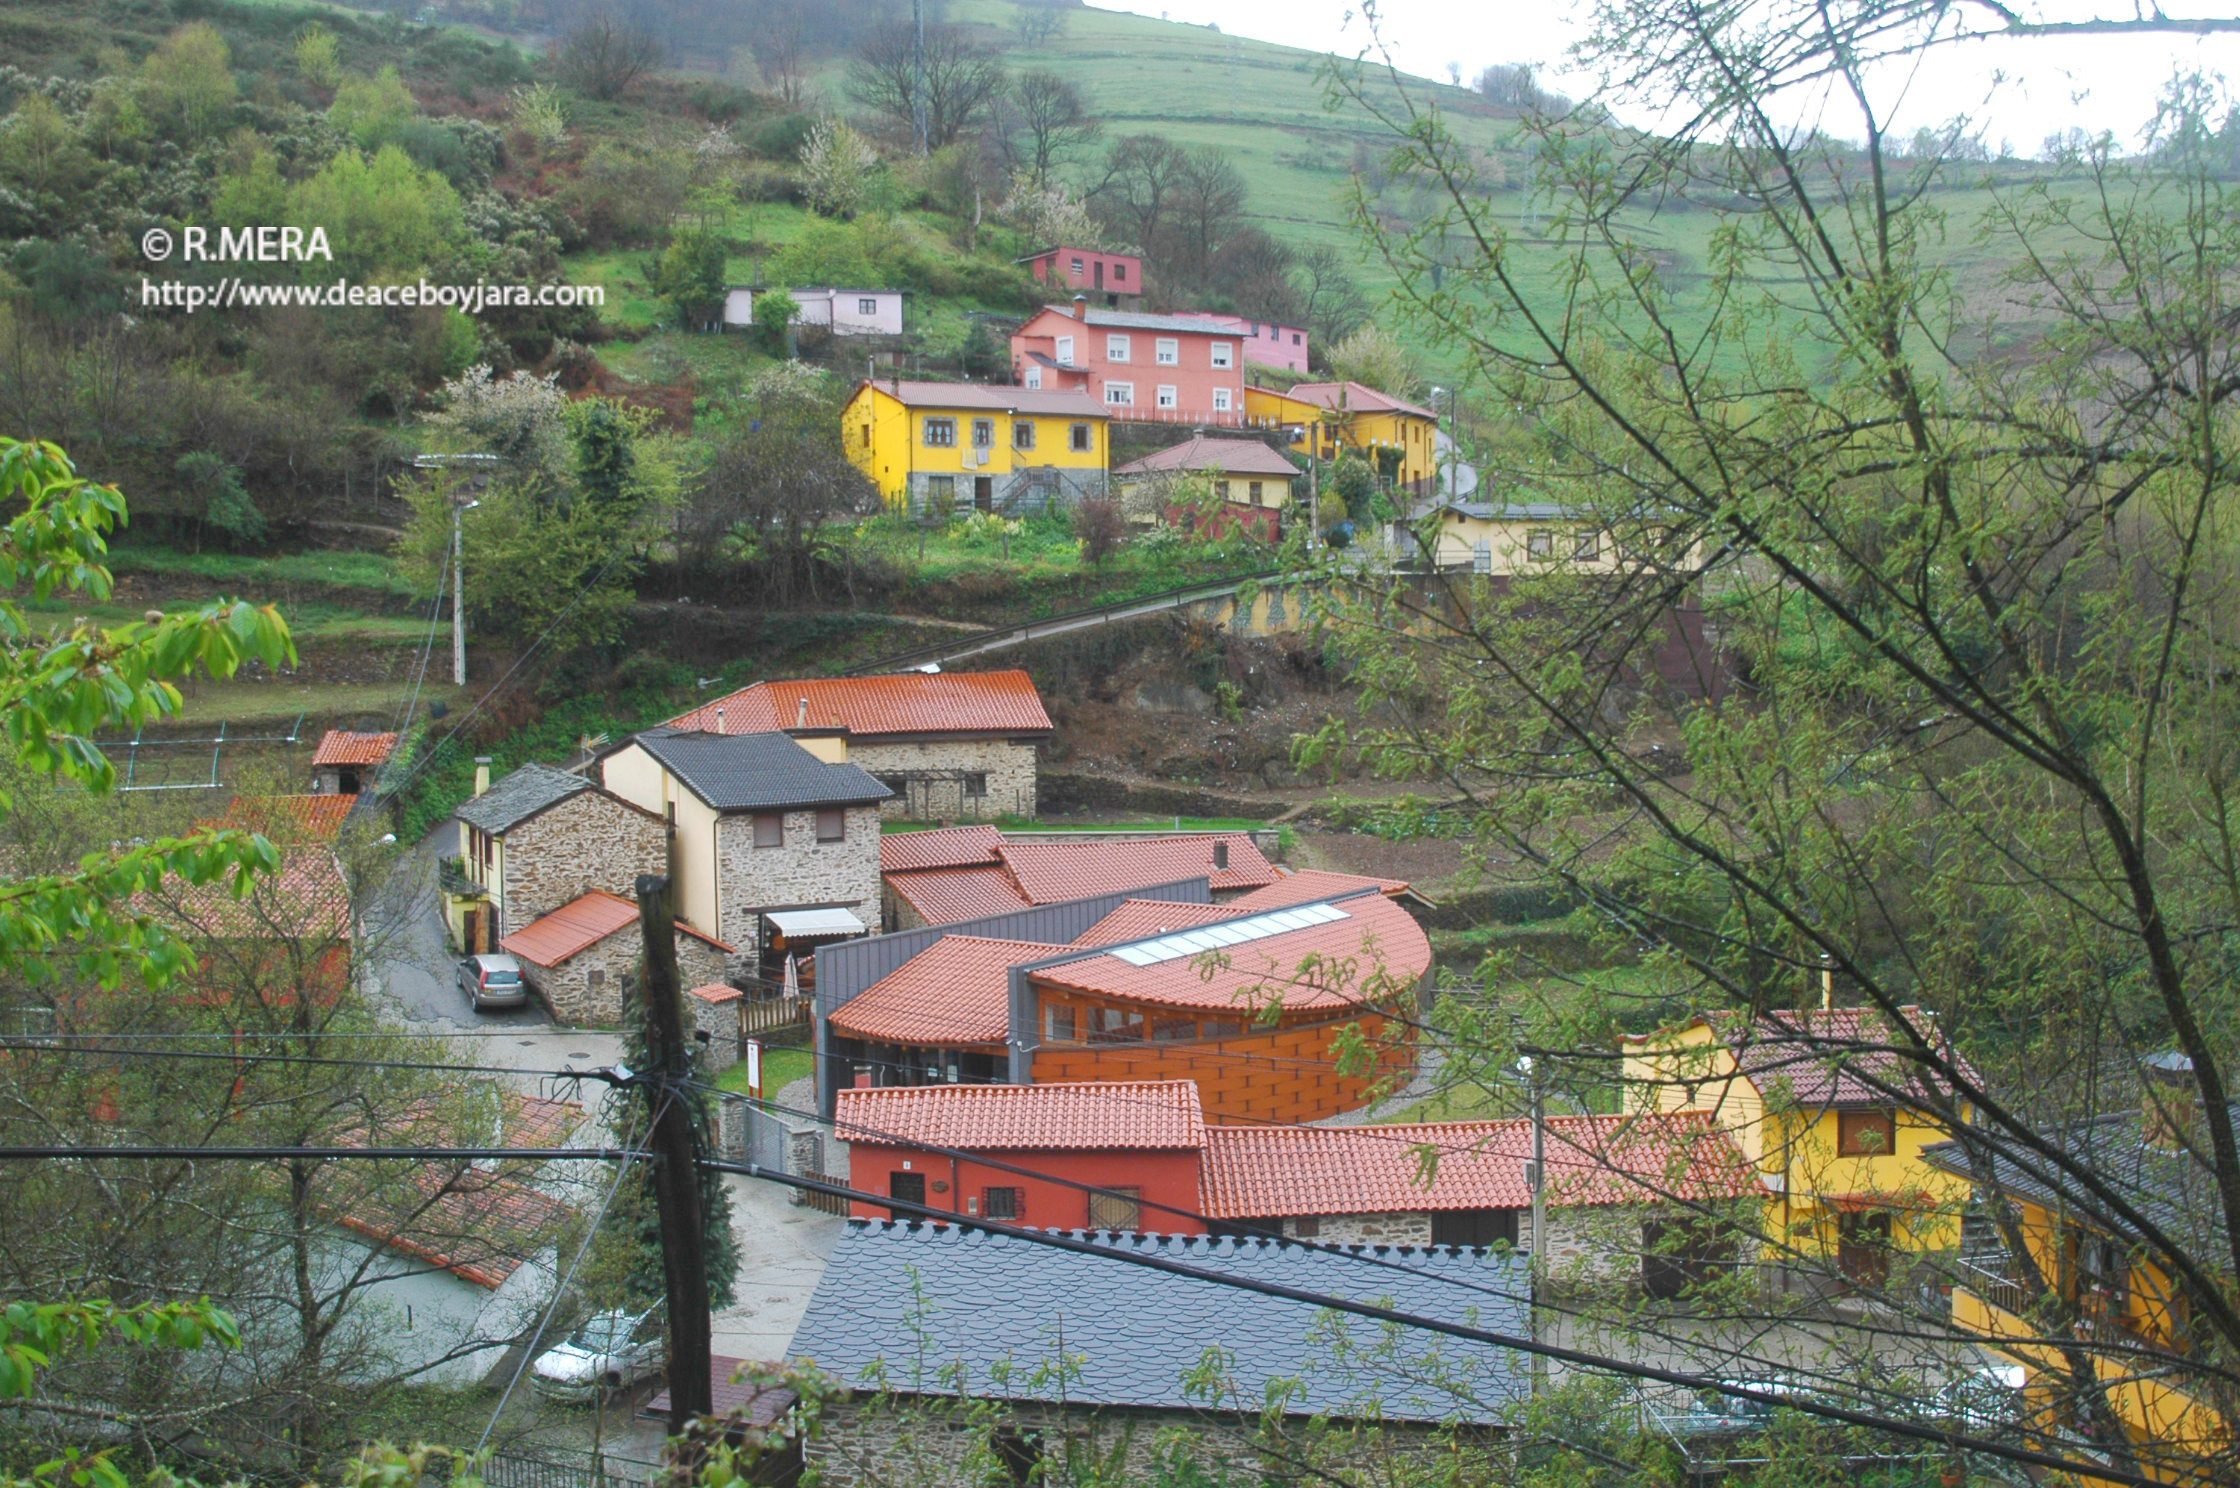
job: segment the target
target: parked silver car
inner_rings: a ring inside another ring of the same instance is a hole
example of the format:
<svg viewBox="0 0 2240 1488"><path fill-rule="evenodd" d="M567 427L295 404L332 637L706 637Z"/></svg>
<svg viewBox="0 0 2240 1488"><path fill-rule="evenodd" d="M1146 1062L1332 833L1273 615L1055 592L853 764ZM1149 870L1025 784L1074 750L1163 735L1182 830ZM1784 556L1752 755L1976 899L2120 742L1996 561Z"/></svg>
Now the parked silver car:
<svg viewBox="0 0 2240 1488"><path fill-rule="evenodd" d="M566 1341L537 1357L532 1366L532 1387L546 1398L564 1402L587 1402L659 1371L663 1358L662 1311L657 1307L636 1315L620 1310L604 1311L583 1322Z"/></svg>
<svg viewBox="0 0 2240 1488"><path fill-rule="evenodd" d="M528 1001L529 990L519 962L513 956L504 954L480 954L464 958L458 964L458 984L476 1010L519 1007Z"/></svg>

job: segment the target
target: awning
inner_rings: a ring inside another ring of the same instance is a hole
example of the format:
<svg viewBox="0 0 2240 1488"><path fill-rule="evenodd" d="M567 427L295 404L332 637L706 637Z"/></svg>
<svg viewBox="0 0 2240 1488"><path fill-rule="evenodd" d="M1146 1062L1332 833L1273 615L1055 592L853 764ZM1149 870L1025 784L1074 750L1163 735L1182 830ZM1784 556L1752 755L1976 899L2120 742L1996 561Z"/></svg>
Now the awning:
<svg viewBox="0 0 2240 1488"><path fill-rule="evenodd" d="M827 938L865 935L868 927L852 912L846 909L829 908L766 912L765 917L778 932L790 938Z"/></svg>

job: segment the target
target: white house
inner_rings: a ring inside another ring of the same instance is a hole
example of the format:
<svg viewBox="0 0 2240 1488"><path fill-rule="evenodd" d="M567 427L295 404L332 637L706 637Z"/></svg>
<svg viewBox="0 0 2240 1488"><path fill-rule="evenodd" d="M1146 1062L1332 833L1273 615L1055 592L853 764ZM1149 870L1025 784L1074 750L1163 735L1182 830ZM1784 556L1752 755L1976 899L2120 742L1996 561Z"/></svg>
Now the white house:
<svg viewBox="0 0 2240 1488"><path fill-rule="evenodd" d="M903 291L825 287L787 289L800 308L791 321L793 325L827 327L836 335L876 335L899 336L903 333ZM731 286L726 293L723 316L725 326L748 326L752 324L754 295L768 292L768 286Z"/></svg>

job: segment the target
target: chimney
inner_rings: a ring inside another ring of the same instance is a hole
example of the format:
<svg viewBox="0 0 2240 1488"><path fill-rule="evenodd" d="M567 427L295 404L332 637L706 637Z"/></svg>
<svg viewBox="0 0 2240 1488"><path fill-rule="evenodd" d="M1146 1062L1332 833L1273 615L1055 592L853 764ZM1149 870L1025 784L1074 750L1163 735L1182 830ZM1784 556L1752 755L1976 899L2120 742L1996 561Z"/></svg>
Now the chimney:
<svg viewBox="0 0 2240 1488"><path fill-rule="evenodd" d="M1229 844L1225 841L1218 841L1213 844L1213 865L1218 870L1226 870L1229 866Z"/></svg>
<svg viewBox="0 0 2240 1488"><path fill-rule="evenodd" d="M2192 1059L2172 1051L2148 1057L2141 1069L2143 1090L2142 1113L2147 1143L2165 1150L2181 1150L2198 1127L2198 1087L2194 1084Z"/></svg>
<svg viewBox="0 0 2240 1488"><path fill-rule="evenodd" d="M714 732L718 735L722 735L724 731L725 708L720 703L715 710L715 727Z"/></svg>
<svg viewBox="0 0 2240 1488"><path fill-rule="evenodd" d="M805 696L798 699L796 722L794 726L798 728L805 728L807 724L807 700Z"/></svg>
<svg viewBox="0 0 2240 1488"><path fill-rule="evenodd" d="M1087 298L1085 294L1076 294L1073 298L1072 304L1074 319L1086 321Z"/></svg>
<svg viewBox="0 0 2240 1488"><path fill-rule="evenodd" d="M492 757L486 756L475 757L474 795L478 797L486 793L490 785Z"/></svg>

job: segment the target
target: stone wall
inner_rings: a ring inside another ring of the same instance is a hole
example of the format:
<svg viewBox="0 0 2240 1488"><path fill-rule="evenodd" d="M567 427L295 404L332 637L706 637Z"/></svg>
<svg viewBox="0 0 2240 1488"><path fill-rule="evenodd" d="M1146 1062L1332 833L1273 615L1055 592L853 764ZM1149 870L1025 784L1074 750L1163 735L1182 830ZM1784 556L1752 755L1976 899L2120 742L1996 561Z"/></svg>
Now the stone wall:
<svg viewBox="0 0 2240 1488"><path fill-rule="evenodd" d="M583 1027L616 1027L622 1019L623 980L638 974L642 945L639 929L635 922L578 953L559 966L548 968L525 959L521 962L526 977L545 1002L556 1022ZM725 955L697 936L677 933L677 956L681 981L686 988L725 979Z"/></svg>
<svg viewBox="0 0 2240 1488"><path fill-rule="evenodd" d="M691 1025L687 1033L706 1033L709 1039L700 1046L699 1058L705 1073L711 1077L724 1071L739 1060L740 1030L739 1008L743 994L738 990L713 981L697 982L685 977L685 1009Z"/></svg>
<svg viewBox="0 0 2240 1488"><path fill-rule="evenodd" d="M1032 818L1038 811L1036 744L1002 739L971 740L851 744L849 761L879 778L897 793L879 808L888 819L989 821L1007 813ZM985 774L987 791L980 797L967 797L959 773Z"/></svg>
<svg viewBox="0 0 2240 1488"><path fill-rule="evenodd" d="M846 907L874 929L879 911L879 808L871 804L846 808L845 837L839 842L818 843L815 810L784 813L782 846L758 849L754 846L753 817L745 813L725 815L717 823L717 840L722 925L711 932L736 947L729 974L758 974L759 914L770 909L809 907Z"/></svg>
<svg viewBox="0 0 2240 1488"><path fill-rule="evenodd" d="M1106 494L1107 482L1104 470L1046 466L1034 466L1012 471L913 471L907 476L906 505L912 517L923 517L930 511L945 509L951 515L962 517L976 509L974 479L985 474L991 481L991 497L994 513L1009 518L1020 518L1053 505L1067 506ZM945 477L950 481L946 498L936 496L934 482Z"/></svg>
<svg viewBox="0 0 2240 1488"><path fill-rule="evenodd" d="M1311 1239L1317 1243L1338 1245L1387 1244L1427 1246L1433 1242L1431 1214L1402 1212L1355 1215L1323 1215L1316 1218L1314 1236L1301 1235L1297 1218L1284 1220L1284 1232L1288 1237Z"/></svg>
<svg viewBox="0 0 2240 1488"><path fill-rule="evenodd" d="M597 789L581 792L520 823L505 834L502 934L511 934L592 890L601 890L633 899L638 875L667 873L666 824Z"/></svg>

